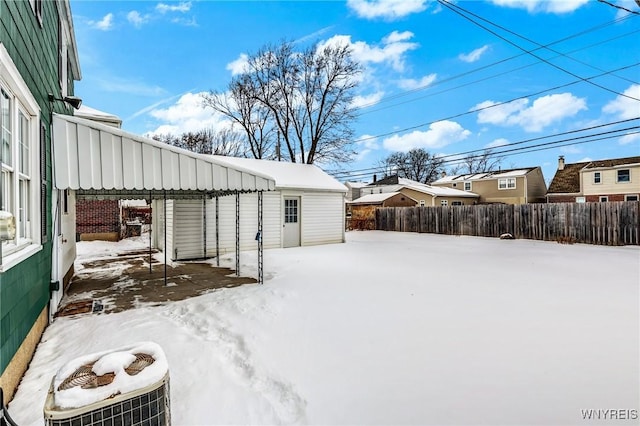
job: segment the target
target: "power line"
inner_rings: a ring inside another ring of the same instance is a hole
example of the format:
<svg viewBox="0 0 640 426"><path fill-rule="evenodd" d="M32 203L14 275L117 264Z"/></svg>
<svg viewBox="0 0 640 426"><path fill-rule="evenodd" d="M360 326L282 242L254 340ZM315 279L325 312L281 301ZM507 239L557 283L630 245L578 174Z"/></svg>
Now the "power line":
<svg viewBox="0 0 640 426"><path fill-rule="evenodd" d="M474 69L448 78L437 82L397 93L393 95L387 96L377 101L362 105L355 109L365 109L383 102L390 101L402 97L451 81L492 67L509 61L516 58L527 55L528 51ZM530 51L535 51L543 49L589 33L621 22L630 18L630 15L627 15L595 26L536 48ZM578 51L590 48L603 43L636 33L640 30L636 30L631 32L600 42L578 49L568 52L569 53L574 53ZM541 62L537 61L526 66L517 68L512 71L516 71ZM616 77L635 83L634 81L616 75ZM360 112L360 115L368 113L371 111ZM511 71L498 74L497 76L503 75ZM370 112L373 112L389 107L385 107ZM489 77L478 81L483 81L492 77Z"/></svg>
<svg viewBox="0 0 640 426"><path fill-rule="evenodd" d="M504 37L469 17L465 13L478 17L476 15L457 5L454 5L446 0L438 0L438 3L446 7L450 10L477 26L494 35L502 40L523 51L543 62L563 72L599 88L617 95L629 98L633 100L640 101L639 99L613 90L582 77L562 67L551 62L532 52L527 50L516 43ZM503 30L516 35L524 39L527 39L499 25L485 19L480 18Z"/></svg>
<svg viewBox="0 0 640 426"><path fill-rule="evenodd" d="M604 136L608 139L621 136L620 133L638 129L640 126L635 126L584 135L531 145L515 148L513 146L545 139L573 134L586 131L633 121L640 120L640 117L608 123L581 129L528 139L498 147L492 154L498 156L501 154L510 153L532 152L531 148L546 147L546 149L556 148L560 146L556 144L565 143L568 145L575 144L580 144L579 140L599 136ZM345 172L335 171L336 172L326 171L334 177L348 177L369 175L374 172L383 171L384 166L373 167ZM443 161L443 164L456 163L464 162L467 159L480 158L484 154L473 155L460 159L459 157L463 155L486 151L485 149L480 149L451 154L439 158L443 158L458 157ZM625 134L635 134L635 132Z"/></svg>
<svg viewBox="0 0 640 426"><path fill-rule="evenodd" d="M640 13L637 12L629 9L622 6L611 3L609 1L603 0L597 0L600 2L606 4L610 6L627 12L631 14L640 15Z"/></svg>
<svg viewBox="0 0 640 426"><path fill-rule="evenodd" d="M505 101L479 108L475 108L468 111L443 118L393 131L358 139L358 142L376 139L382 137L393 135L411 130L415 130L419 128L427 126L440 121L449 120L499 106L508 104L517 100L525 99L529 97L535 96L579 83L583 80L582 79L529 94L521 96ZM597 78L614 72L640 65L640 63L636 63L634 64L625 66L614 70L586 78L588 79Z"/></svg>

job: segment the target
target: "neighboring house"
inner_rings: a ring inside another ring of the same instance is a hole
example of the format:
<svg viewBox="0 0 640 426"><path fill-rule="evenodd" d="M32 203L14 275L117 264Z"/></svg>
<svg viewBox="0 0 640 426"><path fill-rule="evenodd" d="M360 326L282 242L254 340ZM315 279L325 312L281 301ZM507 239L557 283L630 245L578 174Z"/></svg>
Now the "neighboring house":
<svg viewBox="0 0 640 426"><path fill-rule="evenodd" d="M0 243L0 385L5 392L5 402L12 398L15 389L32 356L36 346L62 295L61 285L72 276L75 251L73 240L73 196L60 191L52 190L52 174L54 165L51 159L52 112L71 114L74 101L74 82L81 78L69 1L24 1L0 0L0 128L2 132L2 145L0 151L0 210L13 214L16 222L16 236Z"/></svg>
<svg viewBox="0 0 640 426"><path fill-rule="evenodd" d="M401 178L396 175L382 179L361 188L361 193L363 196L369 194L381 194L386 193L399 192L412 199L416 200L418 206L437 206L468 205L477 203L479 196L475 193L452 188L440 187L425 184L405 178Z"/></svg>
<svg viewBox="0 0 640 426"><path fill-rule="evenodd" d="M352 201L361 197L361 189L367 186L368 184L364 182L348 182L343 183L347 188L347 192L345 198L346 202Z"/></svg>
<svg viewBox="0 0 640 426"><path fill-rule="evenodd" d="M382 207L415 207L419 202L400 192L386 192L384 193L377 193L364 195L356 200L346 203L351 214L347 225L349 229L375 229L375 213L377 208Z"/></svg>
<svg viewBox="0 0 640 426"><path fill-rule="evenodd" d="M121 201L109 199L104 200L90 199L76 201L76 231L75 239L78 241L97 240L118 241L121 236L122 227L121 218ZM121 128L122 121L118 116L104 112L82 105L74 114L74 116L86 119L116 128Z"/></svg>
<svg viewBox="0 0 640 426"><path fill-rule="evenodd" d="M344 242L345 215L344 198L347 188L315 165L219 156L211 156L220 163L255 171L274 178L275 190L263 194L263 231L261 237L265 248L291 247ZM217 249L222 254L233 251L236 243L236 196L203 199L167 201L166 209L167 251L173 260L214 257ZM256 193L239 194L240 215L239 220L239 246L242 251L257 248L256 234L258 227L254 212L258 211L258 198ZM161 200L152 204L155 219L153 227L154 245L159 248L164 248L164 220L165 210Z"/></svg>
<svg viewBox="0 0 640 426"><path fill-rule="evenodd" d="M540 167L523 168L458 175L443 176L431 184L437 187L455 189L472 192L479 195L478 202L483 204L496 203L511 204L515 205L531 203L540 203L545 201L546 187L542 171Z"/></svg>
<svg viewBox="0 0 640 426"><path fill-rule="evenodd" d="M564 156L559 156L558 168L547 193L547 199L549 203L566 202L596 202L619 201L638 201L640 193L640 156L565 164Z"/></svg>

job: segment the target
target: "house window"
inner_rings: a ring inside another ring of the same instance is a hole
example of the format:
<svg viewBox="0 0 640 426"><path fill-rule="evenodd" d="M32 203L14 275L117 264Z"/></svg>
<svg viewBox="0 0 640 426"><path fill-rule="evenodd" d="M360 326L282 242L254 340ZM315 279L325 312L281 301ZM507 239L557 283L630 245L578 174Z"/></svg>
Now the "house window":
<svg viewBox="0 0 640 426"><path fill-rule="evenodd" d="M440 205L443 206L448 206L448 200L444 199L440 201Z"/></svg>
<svg viewBox="0 0 640 426"><path fill-rule="evenodd" d="M298 199L285 199L285 223L298 223Z"/></svg>
<svg viewBox="0 0 640 426"><path fill-rule="evenodd" d="M471 191L472 189L472 183L470 182L464 182L464 190L467 191Z"/></svg>
<svg viewBox="0 0 640 426"><path fill-rule="evenodd" d="M464 204L460 201L452 201L452 206L461 206Z"/></svg>
<svg viewBox="0 0 640 426"><path fill-rule="evenodd" d="M639 199L638 195L636 194L632 195L625 195L625 201L638 201Z"/></svg>
<svg viewBox="0 0 640 426"><path fill-rule="evenodd" d="M608 196L600 196L599 199L600 202L608 202Z"/></svg>
<svg viewBox="0 0 640 426"><path fill-rule="evenodd" d="M596 184L600 184L601 182L601 172L594 172L593 179L593 183Z"/></svg>
<svg viewBox="0 0 640 426"><path fill-rule="evenodd" d="M575 202L578 203L584 203L586 202L586 198L583 196L579 196L578 198L577 196Z"/></svg>
<svg viewBox="0 0 640 426"><path fill-rule="evenodd" d="M424 207L426 205L425 200L419 200L419 203L420 207Z"/></svg>
<svg viewBox="0 0 640 426"><path fill-rule="evenodd" d="M618 183L625 182L630 182L630 170L628 169L622 169L617 171L617 181Z"/></svg>
<svg viewBox="0 0 640 426"><path fill-rule="evenodd" d="M34 214L33 203L34 186L39 180L34 179L32 162L33 152L37 153L35 136L33 130L36 119L29 114L21 102L20 98L6 88L0 86L0 126L1 140L0 163L1 167L0 184L0 209L11 213L16 221L16 234L13 240L2 241L2 256L5 257L29 245L37 232L36 223L38 218ZM5 263L0 258L0 264Z"/></svg>
<svg viewBox="0 0 640 426"><path fill-rule="evenodd" d="M500 190L511 189L515 189L516 187L516 179L514 178L502 178L498 180L498 189Z"/></svg>

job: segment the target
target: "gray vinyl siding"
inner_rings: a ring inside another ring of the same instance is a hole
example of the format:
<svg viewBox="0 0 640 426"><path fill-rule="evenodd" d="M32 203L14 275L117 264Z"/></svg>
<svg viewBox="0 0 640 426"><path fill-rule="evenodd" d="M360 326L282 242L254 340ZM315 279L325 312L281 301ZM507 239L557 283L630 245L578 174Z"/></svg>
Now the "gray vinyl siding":
<svg viewBox="0 0 640 426"><path fill-rule="evenodd" d="M174 246L173 247L172 258L179 259L190 259L203 258L205 255L204 251L203 204L203 200L177 200L173 202L174 207L172 210L175 214L175 218L180 218L174 222L174 227L175 231L172 233Z"/></svg>
<svg viewBox="0 0 640 426"><path fill-rule="evenodd" d="M344 197L342 193L304 193L302 200L302 211L301 216L302 220L301 241L301 246L334 243L339 243L344 241Z"/></svg>
<svg viewBox="0 0 640 426"><path fill-rule="evenodd" d="M279 192L269 192L263 194L263 248L274 248L281 247L281 213L280 204L281 197ZM247 250L257 249L257 243L255 239L257 231L257 194L240 194L240 250ZM219 197L219 218L220 222L219 229L219 237L220 253L223 254L235 251L236 226L236 205L235 195ZM215 198L207 202L207 256L216 256Z"/></svg>

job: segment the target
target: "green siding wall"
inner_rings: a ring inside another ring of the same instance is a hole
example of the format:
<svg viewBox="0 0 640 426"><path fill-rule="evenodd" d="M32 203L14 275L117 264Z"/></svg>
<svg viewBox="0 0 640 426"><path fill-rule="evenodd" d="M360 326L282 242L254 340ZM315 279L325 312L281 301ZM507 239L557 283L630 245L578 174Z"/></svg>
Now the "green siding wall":
<svg viewBox="0 0 640 426"><path fill-rule="evenodd" d="M62 102L49 103L47 94L52 93L60 97L60 89L58 75L58 25L59 19L57 1L43 1L42 27L32 10L28 0L0 0L0 42L4 45L41 109L41 123L46 130L46 157L47 205L46 232L47 238L42 250L23 262L0 274L0 373L3 372L39 315L48 303L51 272L52 231L51 200L52 177L50 133L52 106L56 112L71 113ZM73 84L68 87L69 93L73 93Z"/></svg>

